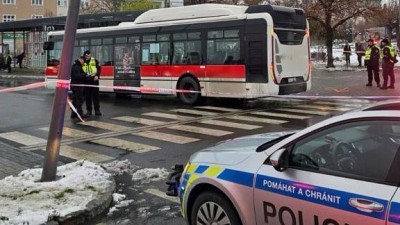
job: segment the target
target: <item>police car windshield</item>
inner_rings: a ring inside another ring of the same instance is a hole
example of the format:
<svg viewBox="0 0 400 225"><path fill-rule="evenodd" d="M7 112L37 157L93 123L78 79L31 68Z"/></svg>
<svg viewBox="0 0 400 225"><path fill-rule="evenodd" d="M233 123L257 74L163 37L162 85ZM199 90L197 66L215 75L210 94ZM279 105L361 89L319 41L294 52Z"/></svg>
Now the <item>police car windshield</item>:
<svg viewBox="0 0 400 225"><path fill-rule="evenodd" d="M279 137L269 141L263 144L258 147L257 146L256 152L261 152L265 150L275 144L281 141L294 134L295 132L291 133L290 133Z"/></svg>

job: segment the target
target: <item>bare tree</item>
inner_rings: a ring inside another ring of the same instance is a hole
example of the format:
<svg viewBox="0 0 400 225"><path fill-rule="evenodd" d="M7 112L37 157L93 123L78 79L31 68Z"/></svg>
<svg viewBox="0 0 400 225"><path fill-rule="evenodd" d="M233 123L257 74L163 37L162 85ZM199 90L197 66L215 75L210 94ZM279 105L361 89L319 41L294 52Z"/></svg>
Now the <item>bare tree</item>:
<svg viewBox="0 0 400 225"><path fill-rule="evenodd" d="M399 25L398 21L399 11L397 0L390 0L389 2L382 7L374 9L368 12L366 17L369 24L376 27L385 27L389 33L389 37L391 38L393 31L396 30L397 32L397 40L399 40L399 33L398 29Z"/></svg>
<svg viewBox="0 0 400 225"><path fill-rule="evenodd" d="M325 32L325 44L327 48L327 54L328 58L327 63L327 68L334 67L333 60L334 62L332 51L334 37L335 31L347 21L358 16L365 14L367 10L374 8L374 0L303 0L302 6L305 10L309 19L317 21L324 30Z"/></svg>
<svg viewBox="0 0 400 225"><path fill-rule="evenodd" d="M121 11L127 0L97 0L87 1L83 0L82 2L81 0L81 5L80 10L82 14L105 13L103 12L116 12Z"/></svg>

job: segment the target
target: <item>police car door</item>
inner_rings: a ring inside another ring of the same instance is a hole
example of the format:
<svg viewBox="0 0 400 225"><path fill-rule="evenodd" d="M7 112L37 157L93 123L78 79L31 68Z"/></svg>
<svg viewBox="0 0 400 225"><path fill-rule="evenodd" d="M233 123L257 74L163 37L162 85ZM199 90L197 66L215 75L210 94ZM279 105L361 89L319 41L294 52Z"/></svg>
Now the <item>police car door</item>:
<svg viewBox="0 0 400 225"><path fill-rule="evenodd" d="M382 121L376 119L367 121L353 121L324 129L318 130L311 134L305 135L288 144L282 149L275 152L270 159L275 158L279 154L279 168L275 170L271 163L275 161L267 160L257 173L255 186L254 199L258 225L266 224L281 225L351 225L362 224L375 225L386 224L387 214L390 201L397 189L398 179L388 181L389 169L398 150L400 141L393 141L393 137L383 132L391 130L395 126L400 129L400 121ZM394 211L400 212L399 206ZM278 171L280 167L285 171Z"/></svg>

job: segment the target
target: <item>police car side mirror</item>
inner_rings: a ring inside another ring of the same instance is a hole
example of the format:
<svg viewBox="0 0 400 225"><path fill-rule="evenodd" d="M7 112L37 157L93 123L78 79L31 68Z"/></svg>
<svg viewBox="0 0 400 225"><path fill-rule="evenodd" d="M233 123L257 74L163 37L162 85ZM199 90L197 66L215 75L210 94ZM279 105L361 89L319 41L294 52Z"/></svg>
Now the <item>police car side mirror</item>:
<svg viewBox="0 0 400 225"><path fill-rule="evenodd" d="M275 151L270 157L270 162L271 164L276 170L281 172L286 170L288 168L289 154L287 149L285 148Z"/></svg>

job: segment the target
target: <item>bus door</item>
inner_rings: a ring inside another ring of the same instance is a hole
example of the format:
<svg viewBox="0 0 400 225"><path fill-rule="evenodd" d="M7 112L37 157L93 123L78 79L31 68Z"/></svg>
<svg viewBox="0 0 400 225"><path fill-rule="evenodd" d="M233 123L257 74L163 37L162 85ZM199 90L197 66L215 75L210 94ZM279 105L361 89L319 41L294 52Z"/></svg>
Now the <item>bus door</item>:
<svg viewBox="0 0 400 225"><path fill-rule="evenodd" d="M268 75L267 68L268 70L267 57L267 25L264 19L252 19L246 21L246 28L245 32L246 38L246 81L250 83L268 83Z"/></svg>

